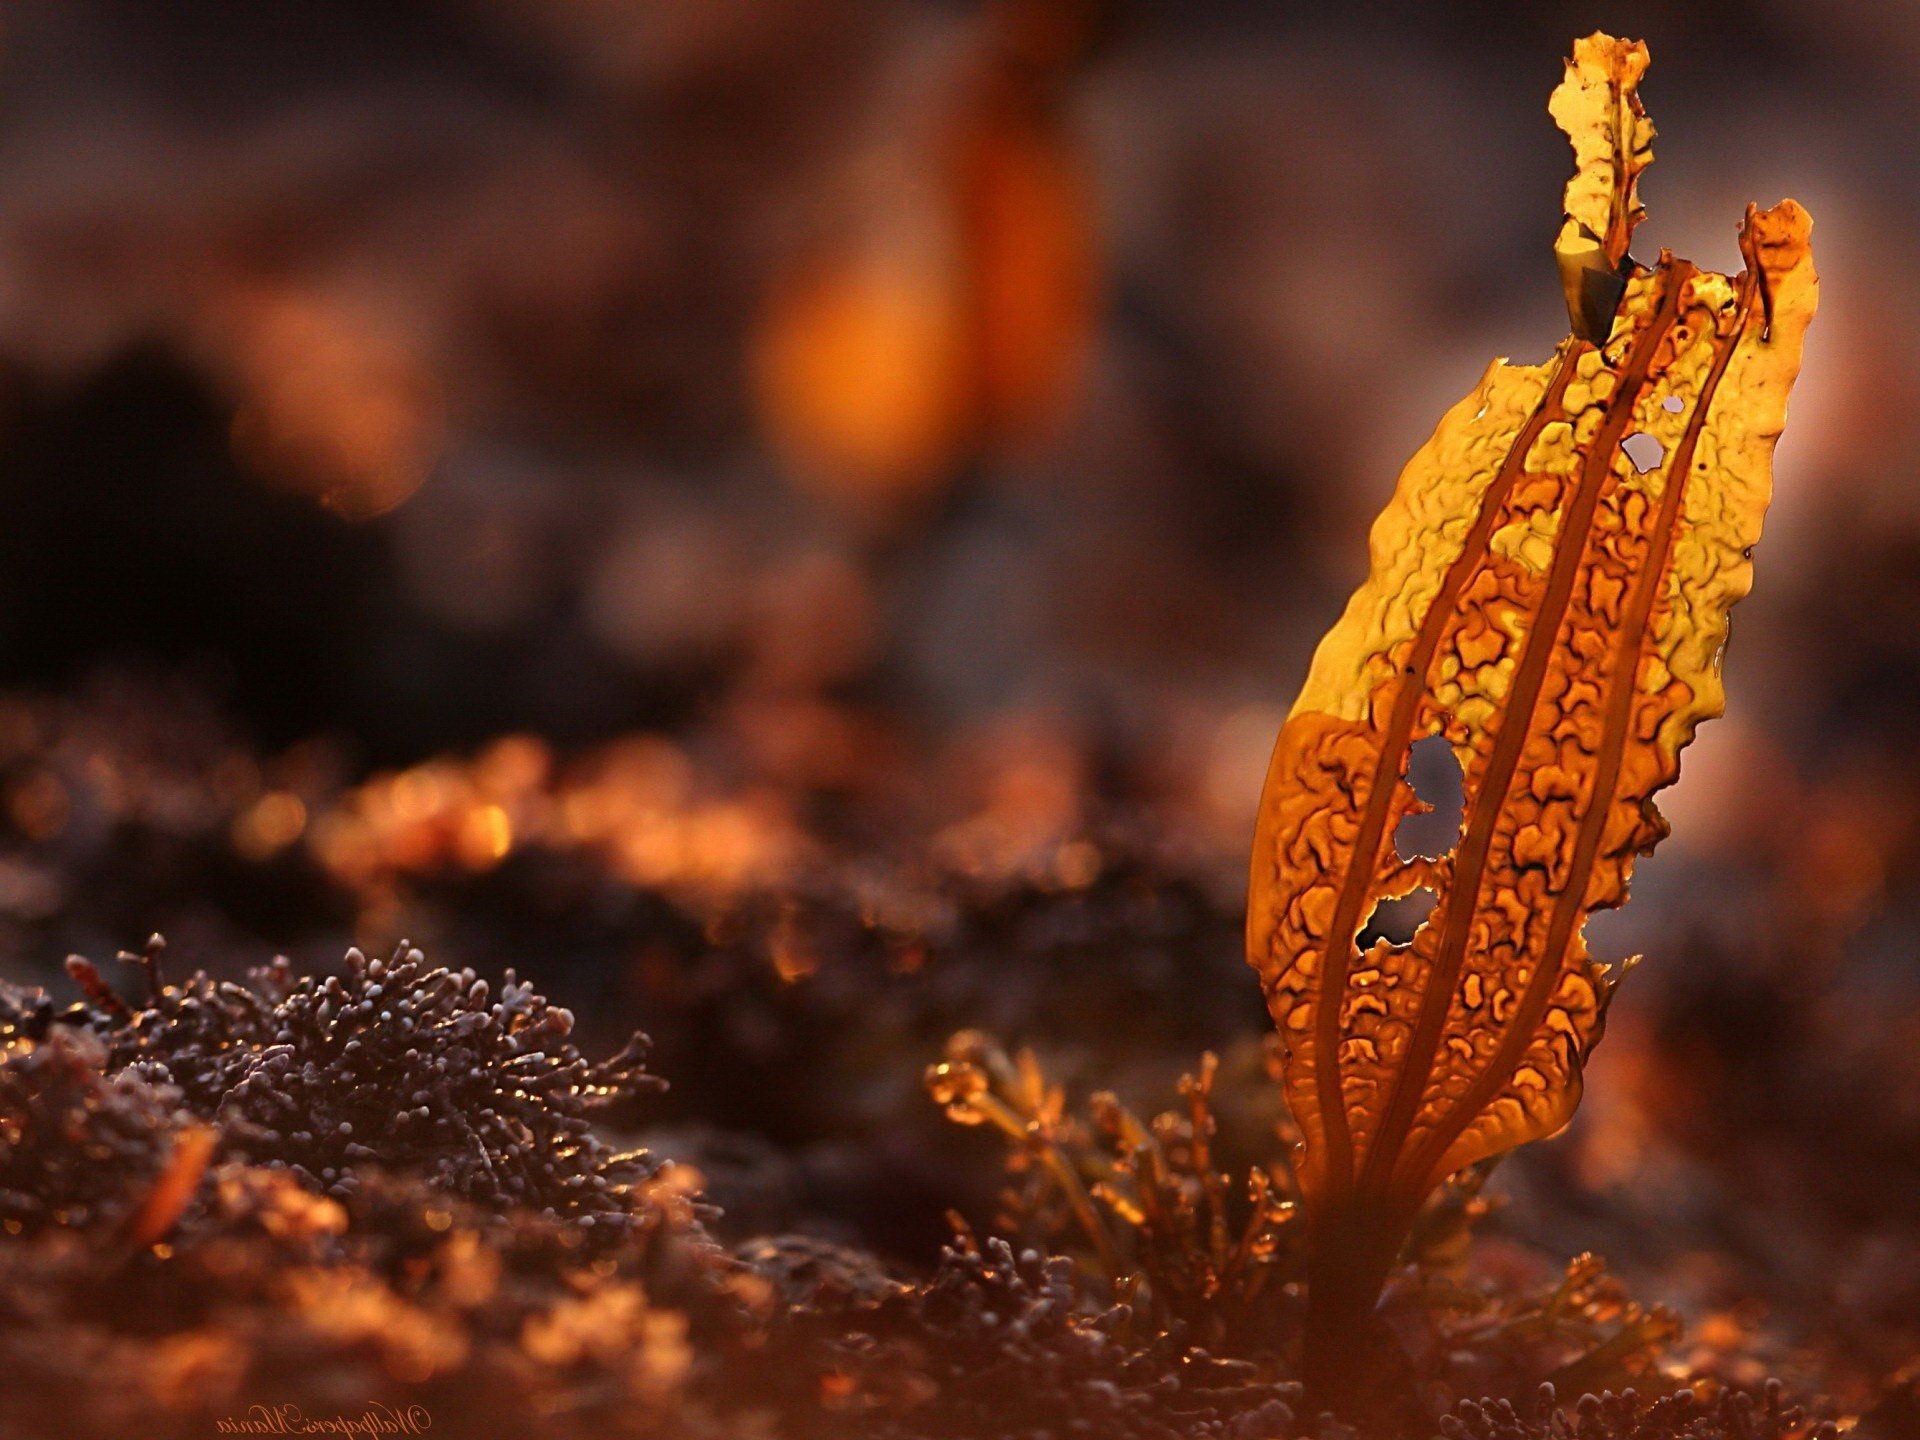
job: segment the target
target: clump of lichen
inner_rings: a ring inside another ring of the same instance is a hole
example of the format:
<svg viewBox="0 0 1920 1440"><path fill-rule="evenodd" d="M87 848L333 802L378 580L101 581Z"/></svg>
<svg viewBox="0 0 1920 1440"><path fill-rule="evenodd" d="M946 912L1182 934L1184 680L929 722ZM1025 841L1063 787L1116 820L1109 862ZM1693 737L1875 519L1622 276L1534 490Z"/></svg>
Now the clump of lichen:
<svg viewBox="0 0 1920 1440"><path fill-rule="evenodd" d="M210 1174L194 1214L161 1246L129 1251L74 1229L0 1245L0 1366L10 1378L0 1437L205 1435L257 1403L325 1419L420 1410L447 1433L615 1437L718 1437L736 1434L708 1401L767 1290L705 1241L686 1217L610 1252L583 1247L577 1226L523 1211L478 1210L417 1180L369 1174L346 1199L316 1195L288 1172L233 1163Z"/></svg>
<svg viewBox="0 0 1920 1440"><path fill-rule="evenodd" d="M1032 1060L1010 1060L977 1036L955 1049L943 1081L1017 1143L1006 1222L1036 1233L1018 1246L963 1230L930 1276L900 1278L867 1253L791 1236L720 1249L686 1171L614 1147L595 1131L604 1103L653 1088L637 1044L596 1065L572 1045L570 1017L513 979L496 991L405 948L386 962L351 955L342 974L300 977L281 961L238 983L165 977L160 946L136 955L147 993L125 1000L83 961L69 969L84 998L63 1008L45 995L0 989L0 1370L10 1378L0 1437L203 1435L255 1403L297 1406L308 1416L395 1414L417 1404L446 1432L651 1440L1023 1440L1080 1435L1136 1440L1356 1440L1361 1433L1303 1411L1294 1376L1299 1285L1282 1168L1231 1194L1219 1139L1217 1070L1203 1064L1172 1111L1144 1122L1113 1100L1079 1121ZM1540 1296L1494 1295L1448 1269L1484 1205L1465 1189L1425 1217L1386 1310L1415 1345L1420 1391L1442 1406L1462 1395L1521 1395L1555 1364L1598 1390L1655 1338L1589 1261ZM1773 1395L1764 1400L1603 1397L1571 1410L1475 1399L1436 1422L1414 1409L1363 1432L1372 1440L1459 1440L1789 1440L1800 1420ZM1070 1197L1064 1166L1105 1240L1110 1266Z"/></svg>
<svg viewBox="0 0 1920 1440"><path fill-rule="evenodd" d="M27 991L0 992L0 1371L11 1378L0 1436L202 1434L259 1401L325 1417L420 1404L453 1432L633 1436L729 1436L698 1391L753 1332L772 1289L708 1238L689 1178L641 1153L619 1151L593 1132L593 1112L606 1098L651 1087L639 1041L603 1064L589 1063L568 1041L571 1017L510 977L496 995L470 975L433 967L411 948L384 962L351 955L342 976L295 978L284 962L254 973L247 985L164 981L150 944L146 1000L125 1002L83 961L70 968L87 999L66 1009Z"/></svg>
<svg viewBox="0 0 1920 1440"><path fill-rule="evenodd" d="M1832 1422L1811 1422L1802 1408L1787 1404L1779 1382L1768 1382L1761 1396L1718 1388L1703 1391L1685 1387L1665 1396L1647 1396L1633 1390L1584 1394L1570 1410L1559 1405L1554 1385L1544 1384L1529 1404L1517 1405L1509 1401L1463 1402L1437 1422L1440 1440L1784 1440L1801 1435L1827 1440L1838 1433Z"/></svg>
<svg viewBox="0 0 1920 1440"><path fill-rule="evenodd" d="M977 1244L968 1239L946 1250L934 1275L922 1283L884 1282L839 1259L797 1261L789 1249L752 1249L749 1256L787 1277L786 1294L798 1283L807 1303L789 1309L775 1347L818 1373L819 1411L788 1413L795 1437L856 1436L879 1440L1035 1440L1080 1434L1124 1440L1282 1440L1293 1435L1298 1390L1243 1361L1217 1357L1191 1343L1181 1327L1144 1335L1129 1306L1098 1304L1067 1258L1014 1249L1001 1239Z"/></svg>
<svg viewBox="0 0 1920 1440"><path fill-rule="evenodd" d="M111 1074L136 1076L179 1094L190 1112L219 1125L228 1150L255 1163L287 1167L313 1188L338 1196L352 1192L366 1164L419 1176L438 1188L482 1206L515 1206L618 1230L642 1215L633 1202L659 1169L652 1156L610 1146L594 1129L595 1113L611 1103L660 1088L645 1067L647 1041L639 1034L607 1061L590 1062L570 1039L575 1019L509 972L497 991L473 973L435 965L404 943L389 961L349 951L342 974L295 977L284 959L252 972L248 983L216 982L198 973L178 985L164 982L157 938L136 960L147 972L149 994L137 1008L119 999L86 961L69 962L91 1002L59 1015L60 1027L98 1036ZM46 1000L21 998L0 1021L23 1034L45 1033L57 1023Z"/></svg>
<svg viewBox="0 0 1920 1440"><path fill-rule="evenodd" d="M128 1073L109 1080L104 1073L105 1048L98 1037L86 1032L57 1031L38 1041L17 1037L0 1050L0 1225L11 1235L33 1235L55 1227L107 1229L123 1224L133 1212L141 1190L163 1172L171 1137L183 1118L176 1097Z"/></svg>

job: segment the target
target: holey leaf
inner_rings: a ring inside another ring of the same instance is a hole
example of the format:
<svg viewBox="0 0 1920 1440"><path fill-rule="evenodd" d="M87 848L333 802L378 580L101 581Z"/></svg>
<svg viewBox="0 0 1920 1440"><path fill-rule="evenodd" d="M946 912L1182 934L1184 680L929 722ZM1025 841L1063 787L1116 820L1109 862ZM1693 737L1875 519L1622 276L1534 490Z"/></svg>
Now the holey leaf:
<svg viewBox="0 0 1920 1440"><path fill-rule="evenodd" d="M1817 294L1805 212L1791 200L1747 215L1739 236L1746 269L1731 279L1664 254L1649 268L1627 254L1653 134L1636 94L1646 48L1599 35L1580 41L1549 107L1577 155L1557 250L1574 331L1542 366L1494 364L1409 463L1371 535L1371 573L1316 651L1305 686L1280 733L1262 799L1251 873L1248 946L1284 1044L1285 1092L1304 1139L1299 1170L1311 1236L1309 1368L1334 1366L1359 1332L1419 1205L1448 1174L1558 1129L1571 1117L1614 978L1588 958L1581 931L1591 913L1623 903L1632 862L1666 833L1651 797L1678 776L1678 756L1699 723L1723 710L1720 664L1732 604L1746 593L1770 487L1770 462ZM1464 773L1465 807L1457 844L1441 859L1400 859L1395 828L1422 807L1406 778L1413 745L1442 735ZM1408 943L1357 943L1378 905L1422 888L1438 898Z"/></svg>

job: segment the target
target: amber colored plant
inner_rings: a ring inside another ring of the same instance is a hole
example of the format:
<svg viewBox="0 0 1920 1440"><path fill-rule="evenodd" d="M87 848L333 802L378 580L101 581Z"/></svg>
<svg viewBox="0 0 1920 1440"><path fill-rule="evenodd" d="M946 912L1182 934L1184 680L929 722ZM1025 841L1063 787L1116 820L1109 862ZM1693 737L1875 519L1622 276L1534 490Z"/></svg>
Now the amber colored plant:
<svg viewBox="0 0 1920 1440"><path fill-rule="evenodd" d="M1214 1151L1213 1091L1219 1063L1210 1052L1179 1084L1180 1106L1143 1121L1108 1091L1092 1095L1090 1125L1068 1111L1064 1089L1048 1081L1031 1049L1010 1056L988 1037L966 1030L949 1039L944 1060L927 1071L928 1090L955 1122L995 1127L1010 1143L1009 1170L1017 1183L1003 1199L1002 1222L1051 1248L1084 1243L1090 1270L1110 1300L1130 1307L1132 1317L1156 1335L1177 1326L1189 1340L1241 1354L1251 1334L1260 1330L1298 1253L1290 1235L1295 1204L1284 1164L1255 1167L1241 1180L1220 1169Z"/></svg>
<svg viewBox="0 0 1920 1440"><path fill-rule="evenodd" d="M1678 756L1699 723L1723 710L1720 664L1731 605L1746 592L1770 486L1770 459L1817 296L1805 212L1791 200L1747 215L1739 238L1747 269L1729 279L1663 253L1651 268L1628 254L1654 133L1637 96L1646 47L1598 35L1579 42L1549 108L1577 155L1557 247L1574 331L1542 366L1494 364L1409 463L1371 536L1372 571L1319 649L1271 760L1252 859L1247 943L1285 1047L1283 1086L1303 1138L1297 1169L1311 1245L1306 1379L1327 1404L1357 1400L1374 1340L1373 1306L1424 1198L1452 1172L1559 1129L1571 1116L1617 975L1588 957L1581 931L1591 913L1623 903L1632 862L1666 833L1651 796L1677 778ZM1442 858L1399 857L1396 827L1423 807L1406 778L1412 745L1440 734L1464 771L1465 807L1458 843ZM1376 906L1423 888L1438 898L1409 943L1357 944Z"/></svg>

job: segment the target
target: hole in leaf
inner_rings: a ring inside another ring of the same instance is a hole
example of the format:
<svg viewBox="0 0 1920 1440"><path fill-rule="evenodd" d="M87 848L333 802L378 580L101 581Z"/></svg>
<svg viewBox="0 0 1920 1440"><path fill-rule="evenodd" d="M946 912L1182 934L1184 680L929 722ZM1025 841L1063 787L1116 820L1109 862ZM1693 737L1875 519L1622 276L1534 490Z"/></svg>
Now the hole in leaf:
<svg viewBox="0 0 1920 1440"><path fill-rule="evenodd" d="M1434 808L1428 813L1406 815L1395 829L1394 842L1397 855L1404 861L1417 855L1435 859L1451 851L1458 839L1464 805L1464 776L1451 746L1441 735L1427 735L1414 743L1409 753L1408 780L1418 798Z"/></svg>
<svg viewBox="0 0 1920 1440"><path fill-rule="evenodd" d="M1644 474L1656 468L1664 458L1665 450L1661 443L1652 435L1642 432L1637 432L1624 438L1621 443L1621 448L1640 474Z"/></svg>
<svg viewBox="0 0 1920 1440"><path fill-rule="evenodd" d="M1395 945L1407 944L1421 924L1427 919L1437 902L1437 894L1430 889L1422 887L1401 898L1379 902L1358 936L1358 946L1363 951L1376 941L1383 938Z"/></svg>
<svg viewBox="0 0 1920 1440"><path fill-rule="evenodd" d="M1679 395L1670 395L1662 401L1662 407L1667 413L1678 414L1685 408L1685 403Z"/></svg>

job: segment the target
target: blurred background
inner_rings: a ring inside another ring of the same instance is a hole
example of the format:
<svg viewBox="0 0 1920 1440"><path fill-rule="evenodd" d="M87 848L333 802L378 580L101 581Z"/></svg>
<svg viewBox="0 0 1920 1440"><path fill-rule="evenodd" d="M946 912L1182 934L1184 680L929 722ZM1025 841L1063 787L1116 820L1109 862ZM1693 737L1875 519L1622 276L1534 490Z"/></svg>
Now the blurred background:
<svg viewBox="0 0 1920 1440"><path fill-rule="evenodd" d="M166 930L197 962L417 938L521 965L604 1028L655 1027L686 1118L814 1160L778 1182L901 1253L927 1253L961 1166L884 1137L944 1026L990 1023L1093 1053L1100 1083L1153 1047L1163 1070L1259 1036L1260 1002L1236 950L1242 864L1267 750L1317 640L1363 572L1365 532L1405 458L1494 356L1544 358L1566 328L1550 251L1570 156L1544 108L1572 39L1600 25L1651 44L1646 100L1661 133L1641 241L1732 272L1744 204L1792 195L1813 212L1824 297L1777 467L1775 507L1729 659L1730 716L1704 730L1665 806L1676 831L1594 948L1650 956L1616 1010L1575 1140L1511 1168L1516 1232L1609 1251L1736 1330L1790 1305L1855 1316L1867 1334L1920 1315L1920 982L1908 928L1919 913L1920 374L1904 363L1920 312L1920 12L1870 3L1298 5L1237 0L337 0L330 4L19 0L0 21L0 969L17 979ZM806 1064L879 1087L790 1093L769 1112L763 1082Z"/></svg>

